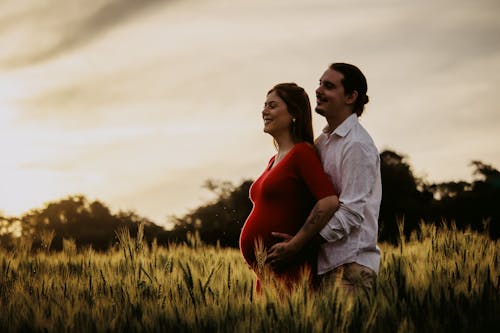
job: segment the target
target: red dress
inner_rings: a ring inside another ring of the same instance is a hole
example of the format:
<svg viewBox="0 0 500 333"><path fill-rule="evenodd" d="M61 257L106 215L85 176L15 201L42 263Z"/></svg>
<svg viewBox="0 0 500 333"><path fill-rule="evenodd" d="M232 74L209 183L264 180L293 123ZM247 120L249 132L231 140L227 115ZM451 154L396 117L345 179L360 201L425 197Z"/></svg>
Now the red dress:
<svg viewBox="0 0 500 333"><path fill-rule="evenodd" d="M255 269L256 263L254 245L255 239L262 238L265 248L269 249L272 245L283 240L272 237L271 232L279 232L294 235L302 227L316 202L324 197L337 194L324 171L320 159L313 146L307 143L297 143L289 152L276 166L272 167L275 157L272 157L265 171L252 185L250 189L250 198L253 204L253 208L242 229L240 236L240 248L243 256L248 264ZM287 263L286 267L274 271L277 277L286 281L295 281L300 277L300 273L304 266L308 266L314 271L317 253L317 248L309 246L302 250L292 263Z"/></svg>

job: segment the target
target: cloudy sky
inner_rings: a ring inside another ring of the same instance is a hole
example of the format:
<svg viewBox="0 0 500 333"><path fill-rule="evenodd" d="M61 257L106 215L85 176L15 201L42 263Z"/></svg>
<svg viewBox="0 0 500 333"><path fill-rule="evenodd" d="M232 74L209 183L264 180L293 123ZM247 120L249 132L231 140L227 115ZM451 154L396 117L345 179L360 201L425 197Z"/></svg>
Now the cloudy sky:
<svg viewBox="0 0 500 333"><path fill-rule="evenodd" d="M209 178L236 182L259 175L274 151L271 139L262 132L261 110L267 90L278 82L294 81L305 87L312 97L320 76L329 63L341 61L357 64L368 78L370 102L362 120L380 150L389 149L407 155L415 173L429 181L471 180L470 160L480 160L499 168L500 114L498 104L500 80L500 2L496 0L365 0L45 0L0 1L0 211L7 215L18 215L69 194L84 194L90 199L99 199L115 210L132 210L163 225L170 214L182 215L213 197L201 185ZM315 114L315 133L319 132L325 121Z"/></svg>

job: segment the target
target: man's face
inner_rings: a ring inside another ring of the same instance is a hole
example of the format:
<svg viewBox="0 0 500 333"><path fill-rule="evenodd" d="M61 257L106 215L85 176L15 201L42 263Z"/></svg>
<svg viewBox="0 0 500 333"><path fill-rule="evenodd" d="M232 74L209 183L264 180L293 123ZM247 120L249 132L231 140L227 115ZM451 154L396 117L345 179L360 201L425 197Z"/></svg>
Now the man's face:
<svg viewBox="0 0 500 333"><path fill-rule="evenodd" d="M316 106L315 111L319 114L326 117L332 116L345 108L348 102L343 85L341 82L343 78L343 74L331 69L327 69L319 80L319 86L316 90L317 105Z"/></svg>

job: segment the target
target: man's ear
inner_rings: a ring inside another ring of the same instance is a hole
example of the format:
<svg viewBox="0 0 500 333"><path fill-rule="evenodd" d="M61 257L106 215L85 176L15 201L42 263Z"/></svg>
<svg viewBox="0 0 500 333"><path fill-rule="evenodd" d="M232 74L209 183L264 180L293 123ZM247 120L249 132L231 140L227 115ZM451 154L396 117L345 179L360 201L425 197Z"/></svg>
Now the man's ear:
<svg viewBox="0 0 500 333"><path fill-rule="evenodd" d="M355 90L350 94L346 94L345 96L345 100L346 104L351 105L352 103L353 105L356 100L358 96L358 92Z"/></svg>

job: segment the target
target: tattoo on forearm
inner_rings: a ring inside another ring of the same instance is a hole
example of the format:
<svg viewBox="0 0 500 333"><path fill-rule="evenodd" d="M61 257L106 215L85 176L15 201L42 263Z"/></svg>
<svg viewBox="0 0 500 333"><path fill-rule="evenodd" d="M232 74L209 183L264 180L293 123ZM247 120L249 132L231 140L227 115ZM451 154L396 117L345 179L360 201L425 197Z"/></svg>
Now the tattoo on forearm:
<svg viewBox="0 0 500 333"><path fill-rule="evenodd" d="M315 206L312 212L310 222L309 220L309 224L313 225L320 221L324 218L324 213L319 207Z"/></svg>

